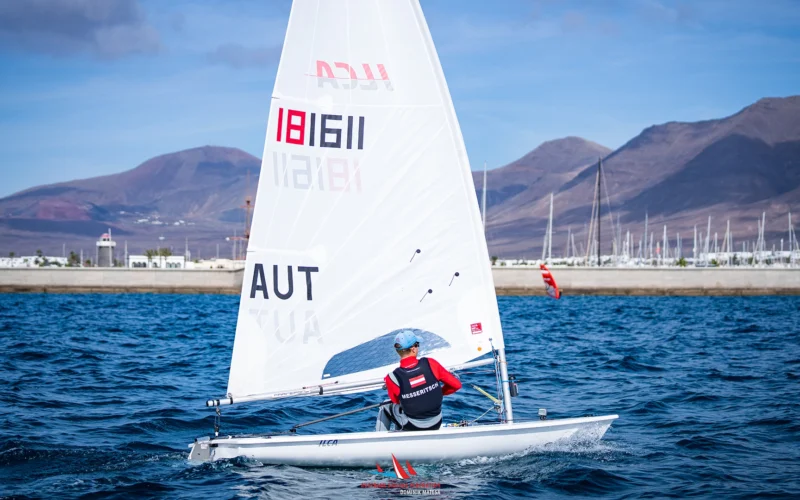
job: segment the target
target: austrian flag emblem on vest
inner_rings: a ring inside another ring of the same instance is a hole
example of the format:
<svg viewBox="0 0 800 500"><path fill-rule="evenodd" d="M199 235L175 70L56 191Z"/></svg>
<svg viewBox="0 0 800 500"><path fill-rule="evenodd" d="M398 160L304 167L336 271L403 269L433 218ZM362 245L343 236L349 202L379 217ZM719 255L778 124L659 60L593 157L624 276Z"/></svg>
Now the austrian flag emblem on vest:
<svg viewBox="0 0 800 500"><path fill-rule="evenodd" d="M425 384L426 381L424 375L419 375L419 376L412 378L409 380L411 388L414 388L421 385Z"/></svg>

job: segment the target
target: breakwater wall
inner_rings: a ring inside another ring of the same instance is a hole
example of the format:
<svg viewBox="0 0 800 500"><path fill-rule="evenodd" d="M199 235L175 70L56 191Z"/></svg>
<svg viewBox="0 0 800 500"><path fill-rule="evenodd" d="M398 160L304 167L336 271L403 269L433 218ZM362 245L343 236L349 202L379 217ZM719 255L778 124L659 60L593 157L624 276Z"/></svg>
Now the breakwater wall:
<svg viewBox="0 0 800 500"><path fill-rule="evenodd" d="M240 294L243 270L211 270L105 268L12 268L0 270L0 292L91 293L195 293Z"/></svg>
<svg viewBox="0 0 800 500"><path fill-rule="evenodd" d="M800 295L800 269L776 268L597 268L555 267L551 270L564 295ZM92 268L0 268L0 292L67 293L195 293L238 294L242 288L243 270L211 270ZM544 295L544 288L538 268L506 267L494 267L493 272L497 295Z"/></svg>
<svg viewBox="0 0 800 500"><path fill-rule="evenodd" d="M555 267L550 270L564 295L765 295L800 295L800 268L608 268ZM496 290L499 295L544 295L544 289L539 269L495 267L493 273Z"/></svg>

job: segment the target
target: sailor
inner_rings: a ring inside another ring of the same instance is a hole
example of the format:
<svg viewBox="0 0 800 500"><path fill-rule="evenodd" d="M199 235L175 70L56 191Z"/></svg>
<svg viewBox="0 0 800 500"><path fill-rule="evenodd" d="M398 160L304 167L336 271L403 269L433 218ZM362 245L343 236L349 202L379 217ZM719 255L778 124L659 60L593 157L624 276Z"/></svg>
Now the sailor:
<svg viewBox="0 0 800 500"><path fill-rule="evenodd" d="M440 428L442 420L442 396L454 393L461 388L461 381L433 359L424 357L417 360L420 342L412 330L403 330L394 338L394 347L400 358L400 366L384 378L387 390L392 403L380 408L376 424L376 431L388 431L393 423L397 429L408 431L436 430Z"/></svg>

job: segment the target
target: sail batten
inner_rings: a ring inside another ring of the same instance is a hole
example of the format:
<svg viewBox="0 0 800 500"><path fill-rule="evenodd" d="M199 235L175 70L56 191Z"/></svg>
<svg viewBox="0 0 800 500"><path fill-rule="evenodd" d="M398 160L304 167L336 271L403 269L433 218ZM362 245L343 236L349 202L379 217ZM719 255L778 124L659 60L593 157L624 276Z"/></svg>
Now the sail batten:
<svg viewBox="0 0 800 500"><path fill-rule="evenodd" d="M398 363L392 347L393 334L407 328L419 333L423 353L430 353L446 366L468 362L504 345L481 219L466 152L441 67L417 0L298 0L293 4L272 98L245 271L227 393L235 400L259 394L283 393L324 383L349 384L362 380L380 379Z"/></svg>

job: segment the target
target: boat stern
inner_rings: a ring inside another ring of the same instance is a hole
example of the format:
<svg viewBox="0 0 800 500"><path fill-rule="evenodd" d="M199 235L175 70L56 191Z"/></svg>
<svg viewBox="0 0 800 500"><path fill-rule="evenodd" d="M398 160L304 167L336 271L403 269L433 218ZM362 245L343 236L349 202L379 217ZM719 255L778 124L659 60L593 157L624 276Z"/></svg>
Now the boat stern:
<svg viewBox="0 0 800 500"><path fill-rule="evenodd" d="M204 462L211 461L211 447L210 438L206 436L206 437L197 438L193 444L189 445L190 451L188 458L190 461L197 462Z"/></svg>

